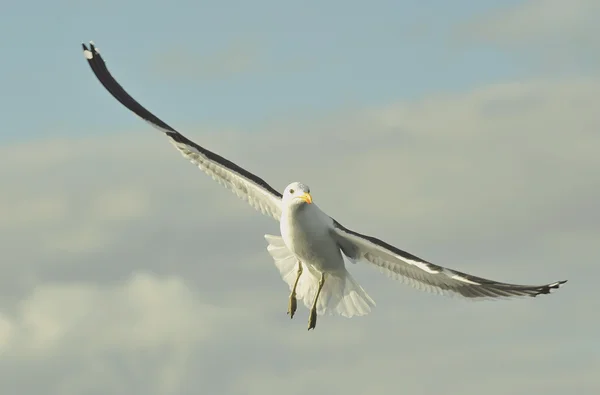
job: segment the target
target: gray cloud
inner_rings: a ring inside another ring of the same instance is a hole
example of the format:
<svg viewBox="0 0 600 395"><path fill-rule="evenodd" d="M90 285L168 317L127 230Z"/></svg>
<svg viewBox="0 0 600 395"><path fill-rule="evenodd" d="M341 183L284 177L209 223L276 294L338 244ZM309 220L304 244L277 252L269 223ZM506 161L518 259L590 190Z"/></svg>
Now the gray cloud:
<svg viewBox="0 0 600 395"><path fill-rule="evenodd" d="M360 264L350 269L379 305L365 318L323 317L315 332L307 333L304 308L292 322L286 317L287 288L278 275L265 248L264 233L278 233L277 223L256 213L181 158L162 136L141 124L139 131L90 139L28 142L0 148L0 172L6 192L0 199L0 269L0 392L26 394L40 393L189 394L203 393L254 394L324 392L361 394L389 392L430 393L448 390L464 394L544 393L552 395L575 389L581 395L600 391L597 305L594 281L598 274L600 219L596 214L600 191L596 176L599 160L597 79L498 84L471 92L400 103L317 121L283 120L250 133L189 130L186 135L264 177L280 189L293 179L308 182L319 205L347 226L374 235L442 265L508 281L535 283L567 278L571 281L555 295L511 302L472 303L422 293L395 282Z"/></svg>
<svg viewBox="0 0 600 395"><path fill-rule="evenodd" d="M594 72L600 62L600 45L596 38L600 33L600 3L594 0L575 0L571 1L551 0L530 0L513 6L507 6L496 11L476 17L457 28L457 35L461 41L498 46L506 49L518 51L520 56L534 60L545 69L555 71L576 70Z"/></svg>
<svg viewBox="0 0 600 395"><path fill-rule="evenodd" d="M171 49L168 53L163 53L156 57L156 70L162 74L167 73L181 76L207 78L211 79L218 78L225 78L244 73L255 72L260 69L263 56L261 56L259 47L254 43L245 41L233 42L226 47L220 50L201 58L190 58L191 55L186 47L176 48Z"/></svg>
<svg viewBox="0 0 600 395"><path fill-rule="evenodd" d="M267 45L257 38L245 37L233 40L213 51L199 56L189 50L187 46L174 46L167 52L159 53L153 57L153 70L163 77L209 80L234 78L239 76L282 72L292 72L304 71L314 66L315 59L298 57L297 55L288 58L280 59L274 58Z"/></svg>

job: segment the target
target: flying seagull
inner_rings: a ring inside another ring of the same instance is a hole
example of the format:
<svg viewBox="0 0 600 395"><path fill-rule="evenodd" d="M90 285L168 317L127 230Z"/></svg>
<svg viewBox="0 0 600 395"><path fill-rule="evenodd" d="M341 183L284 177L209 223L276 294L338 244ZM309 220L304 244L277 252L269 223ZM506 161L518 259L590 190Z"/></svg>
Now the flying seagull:
<svg viewBox="0 0 600 395"><path fill-rule="evenodd" d="M367 315L375 304L373 300L346 270L344 256L351 262L365 261L376 266L387 275L420 289L441 294L456 295L472 299L505 298L531 296L550 293L554 289L558 289L566 280L543 285L520 285L493 281L436 265L393 246L379 239L356 232L345 227L322 211L313 200L309 186L299 182L290 183L281 194L262 179L223 157L191 141L145 108L128 94L109 72L103 59L94 44L90 41L89 48L83 43L83 53L97 79L116 99L131 111L164 133L181 154L218 182L256 209L280 222L281 236L265 235L268 244L267 248L283 279L288 285L291 291L288 304L288 313L292 319L297 309L297 297L310 309L308 330L316 328L317 314L338 314L347 317Z"/></svg>

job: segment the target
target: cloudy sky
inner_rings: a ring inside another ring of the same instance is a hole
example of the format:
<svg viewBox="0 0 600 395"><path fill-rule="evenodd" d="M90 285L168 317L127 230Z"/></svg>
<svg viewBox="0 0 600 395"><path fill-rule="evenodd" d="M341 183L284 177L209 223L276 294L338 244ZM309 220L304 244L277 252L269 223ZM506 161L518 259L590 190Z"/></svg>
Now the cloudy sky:
<svg viewBox="0 0 600 395"><path fill-rule="evenodd" d="M600 304L595 284L600 274L600 113L600 3L595 0L385 1L368 2L316 1L135 1L41 0L10 4L0 17L2 130L0 141L0 394L111 394L115 395L373 393L496 395L510 393L590 395L600 393ZM262 235L278 233L277 223L257 213L184 160L161 135L124 109L96 81L80 52L81 41L95 40L113 73L138 100L189 137L267 179L277 190L296 180L310 184L315 202L347 227L371 234L438 264L503 281L538 284L566 279L570 282L555 294L534 299L475 303L423 293L389 279L367 265L351 266L351 271L378 304L368 317L321 317L315 331L306 332L307 311L302 307L293 321L286 316L288 290L271 261Z"/></svg>

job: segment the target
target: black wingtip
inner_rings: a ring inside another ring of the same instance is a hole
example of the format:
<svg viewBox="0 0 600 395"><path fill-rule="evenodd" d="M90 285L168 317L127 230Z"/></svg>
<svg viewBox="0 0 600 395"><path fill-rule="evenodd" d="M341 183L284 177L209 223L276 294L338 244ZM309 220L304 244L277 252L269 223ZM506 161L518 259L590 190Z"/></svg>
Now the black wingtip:
<svg viewBox="0 0 600 395"><path fill-rule="evenodd" d="M561 285L565 284L568 280L563 280L553 283L549 284L542 287L535 293L530 296L535 297L542 294L550 294L552 290L557 289L559 289Z"/></svg>
<svg viewBox="0 0 600 395"><path fill-rule="evenodd" d="M562 280L550 285L550 288L554 289L558 289L561 285L565 284L568 280Z"/></svg>

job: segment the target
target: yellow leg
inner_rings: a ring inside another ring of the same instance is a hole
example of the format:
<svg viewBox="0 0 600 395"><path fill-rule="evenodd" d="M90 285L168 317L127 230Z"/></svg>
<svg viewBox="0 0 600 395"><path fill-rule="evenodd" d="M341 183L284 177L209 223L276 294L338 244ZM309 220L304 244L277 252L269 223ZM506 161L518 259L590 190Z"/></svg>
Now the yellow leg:
<svg viewBox="0 0 600 395"><path fill-rule="evenodd" d="M288 314L289 314L291 319L294 315L297 309L296 289L298 282L303 270L302 265L302 264L299 260L298 263L297 277L294 284L292 291L289 298L288 309L287 315Z"/></svg>
<svg viewBox="0 0 600 395"><path fill-rule="evenodd" d="M319 296L324 284L325 279L325 275L326 274L322 273L320 278L319 285L312 307L310 311L309 319L308 330L313 329L315 328L317 319L317 314L316 307Z"/></svg>

